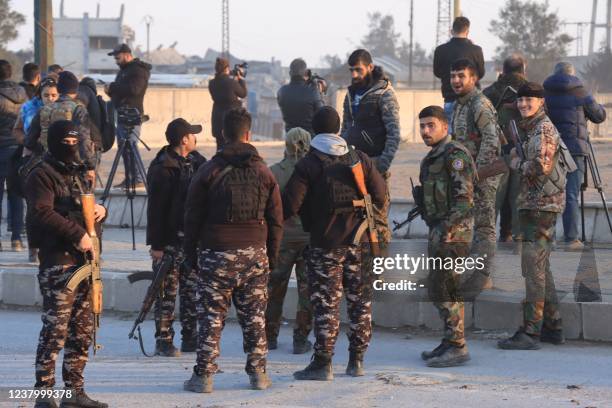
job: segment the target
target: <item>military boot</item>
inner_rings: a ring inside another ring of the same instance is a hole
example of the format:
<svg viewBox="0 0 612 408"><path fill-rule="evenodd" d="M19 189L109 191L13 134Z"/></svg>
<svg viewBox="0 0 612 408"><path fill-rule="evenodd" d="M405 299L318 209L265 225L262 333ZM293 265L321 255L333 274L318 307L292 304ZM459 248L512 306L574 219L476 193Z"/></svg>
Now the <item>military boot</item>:
<svg viewBox="0 0 612 408"><path fill-rule="evenodd" d="M197 336L183 336L181 343L181 346L180 351L186 353L188 353L197 352L198 340Z"/></svg>
<svg viewBox="0 0 612 408"><path fill-rule="evenodd" d="M158 355L164 357L179 357L182 353L173 345L172 341L168 341L158 340L156 343L155 355Z"/></svg>
<svg viewBox="0 0 612 408"><path fill-rule="evenodd" d="M76 390L74 395L70 398L66 398L66 394L62 400L59 408L108 408L108 404L91 399L83 390Z"/></svg>
<svg viewBox="0 0 612 408"><path fill-rule="evenodd" d="M498 343L498 348L508 350L536 350L541 348L535 336L532 336L526 333L520 328L513 336L507 339L501 340Z"/></svg>
<svg viewBox="0 0 612 408"><path fill-rule="evenodd" d="M293 354L303 354L309 352L312 348L312 344L308 339L308 338L301 335L294 335L293 340Z"/></svg>
<svg viewBox="0 0 612 408"><path fill-rule="evenodd" d="M266 371L259 371L249 374L249 378L251 387L251 389L256 390L264 390L268 388L272 383Z"/></svg>
<svg viewBox="0 0 612 408"><path fill-rule="evenodd" d="M329 381L333 380L333 374L331 360L332 355L329 353L324 353L314 352L311 362L305 369L294 372L293 376L297 380L306 380Z"/></svg>
<svg viewBox="0 0 612 408"><path fill-rule="evenodd" d="M52 396L46 396L44 397L39 397L37 398L35 403L34 408L57 408L58 406L55 400ZM50 388L41 388L41 391L45 390L46 391L51 391L54 389Z"/></svg>
<svg viewBox="0 0 612 408"><path fill-rule="evenodd" d="M540 341L543 342L550 343L556 345L560 345L565 343L565 338L562 330L553 330L549 329L544 325L541 330Z"/></svg>
<svg viewBox="0 0 612 408"><path fill-rule="evenodd" d="M429 367L439 368L444 367L450 367L462 365L471 359L468 350L467 345L459 346L449 343L445 343L438 352L438 354L426 360L426 365Z"/></svg>
<svg viewBox="0 0 612 408"><path fill-rule="evenodd" d="M199 393L212 393L213 389L213 380L212 375L202 374L204 375L199 375L196 371L194 366L194 370L190 379L184 382L184 390Z"/></svg>
<svg viewBox="0 0 612 408"><path fill-rule="evenodd" d="M363 376L364 374L363 362L364 354L363 352L355 352L351 351L349 355L349 359L346 370L346 374L350 376L355 377Z"/></svg>
<svg viewBox="0 0 612 408"><path fill-rule="evenodd" d="M433 357L438 356L445 348L445 344L446 344L443 340L436 348L431 351L423 351L421 354L421 359L425 361Z"/></svg>

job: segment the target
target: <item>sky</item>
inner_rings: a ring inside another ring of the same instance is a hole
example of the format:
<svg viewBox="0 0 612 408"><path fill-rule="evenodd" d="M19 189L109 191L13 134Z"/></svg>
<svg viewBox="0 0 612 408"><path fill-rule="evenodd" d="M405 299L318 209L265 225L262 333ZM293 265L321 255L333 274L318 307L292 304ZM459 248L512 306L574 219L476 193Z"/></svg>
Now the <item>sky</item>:
<svg viewBox="0 0 612 408"><path fill-rule="evenodd" d="M335 53L344 59L351 50L357 47L368 30L368 13L377 11L394 16L396 29L407 42L409 33L410 0L230 0L230 50L234 56L248 60L263 60L280 59L283 65L288 65L293 58L302 57L312 66L322 66L321 56ZM168 46L178 40L177 50L183 54L203 56L207 48L221 49L221 0L64 0L64 14L69 17L81 17L85 11L95 17L96 5L100 3L102 17L115 17L119 15L120 5L125 4L124 23L136 30L136 44L146 48L146 35L145 14L154 18L151 27L151 49L161 44ZM462 13L471 20L470 38L483 47L485 59L492 59L500 41L489 32L490 21L496 18L505 0L462 0ZM437 6L436 0L414 0L414 40L422 45L428 52L435 47ZM550 0L550 9L558 11L561 19L567 22L590 21L592 2L587 0ZM11 6L26 16L27 23L20 27L20 36L9 44L9 49L15 50L30 47L33 40L33 0L11 0ZM603 22L606 2L599 1L599 22ZM567 26L563 29L573 37L576 33L576 26ZM54 0L54 15L59 15L60 0ZM584 29L584 48L586 52L589 32ZM596 45L603 37L603 30L599 30ZM575 54L575 44L571 43L570 54Z"/></svg>

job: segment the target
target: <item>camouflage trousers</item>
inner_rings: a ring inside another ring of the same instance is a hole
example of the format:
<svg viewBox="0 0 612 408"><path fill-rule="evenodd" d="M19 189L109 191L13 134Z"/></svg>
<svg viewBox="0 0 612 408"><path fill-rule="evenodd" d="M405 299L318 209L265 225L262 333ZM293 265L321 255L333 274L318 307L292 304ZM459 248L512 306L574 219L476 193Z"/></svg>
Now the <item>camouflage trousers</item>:
<svg viewBox="0 0 612 408"><path fill-rule="evenodd" d="M429 298L437 309L444 326L444 340L452 344L460 346L465 344L464 331L464 304L459 293L460 274L453 270L441 268L434 261L434 268L429 270L428 281L428 290ZM428 246L428 256L443 259L450 258L455 259L469 256L470 248L470 243L466 242L455 242L447 243L430 239Z"/></svg>
<svg viewBox="0 0 612 408"><path fill-rule="evenodd" d="M162 286L162 291L160 295L156 300L154 309L156 328L156 332L155 336L158 341L172 342L175 334L173 324L175 317L175 306L177 294L177 288L180 300L179 307L179 316L182 328L181 333L183 339L189 339L197 336L197 314L196 310L197 298L197 285L198 275L196 269L189 270L181 267L184 260L184 254L181 247L177 248L168 248L174 255L174 264L171 270L167 274Z"/></svg>
<svg viewBox="0 0 612 408"><path fill-rule="evenodd" d="M219 355L219 341L232 300L237 311L237 317L243 333L243 351L247 353L246 372L251 373L265 370L268 351L265 330L265 312L267 301L267 286L269 275L268 259L265 248L250 248L223 251L201 250L199 258L200 278L198 284L198 315L199 333L196 365L195 370L201 374L214 374L217 370L216 360Z"/></svg>
<svg viewBox="0 0 612 408"><path fill-rule="evenodd" d="M40 271L38 275L38 280L43 301L41 317L43 324L39 337L35 365L36 387L52 388L55 384L55 372L56 360L60 351L64 348L64 355L62 369L62 377L66 387L76 389L83 389L84 385L83 374L88 357L88 351L91 344L94 325L90 300L90 285L86 279L72 292L64 288L71 274L75 271L76 267L69 265L57 265Z"/></svg>
<svg viewBox="0 0 612 408"><path fill-rule="evenodd" d="M294 334L294 338L307 338L312 328L312 306L311 306L304 260L303 256L307 243L288 243L282 242L279 257L276 268L271 272L268 284L268 302L266 312L266 334L268 340L277 338L280 330L283 304L292 270L295 265L298 294L298 301L295 321Z"/></svg>
<svg viewBox="0 0 612 408"><path fill-rule="evenodd" d="M361 265L362 249L357 246L350 246L346 248L329 249L315 248L309 249L306 256L309 288L314 315L315 352L333 354L340 326L340 304L343 291L346 297L347 310L350 324L348 333L349 345L349 350L356 352L365 352L371 339L372 327L371 318L372 292L367 289L362 276Z"/></svg>
<svg viewBox="0 0 612 408"><path fill-rule="evenodd" d="M499 175L487 179L476 184L474 190L474 231L472 247L470 252L473 258L483 257L485 267L481 272L491 277L492 273L493 259L495 255L496 243L496 193L500 179Z"/></svg>
<svg viewBox="0 0 612 408"><path fill-rule="evenodd" d="M523 237L521 266L526 288L526 297L523 304L524 329L526 333L539 336L543 325L552 330L562 329L562 324L554 281L550 267L550 256L556 222L557 213L531 210L519 210L520 231Z"/></svg>
<svg viewBox="0 0 612 408"><path fill-rule="evenodd" d="M390 242L392 237L391 232L389 228L389 222L388 217L390 205L390 180L391 174L389 171L382 173L383 178L386 184L386 191L384 203L382 207L373 206L374 211L373 212L374 218L378 232L379 237L379 241L386 243Z"/></svg>

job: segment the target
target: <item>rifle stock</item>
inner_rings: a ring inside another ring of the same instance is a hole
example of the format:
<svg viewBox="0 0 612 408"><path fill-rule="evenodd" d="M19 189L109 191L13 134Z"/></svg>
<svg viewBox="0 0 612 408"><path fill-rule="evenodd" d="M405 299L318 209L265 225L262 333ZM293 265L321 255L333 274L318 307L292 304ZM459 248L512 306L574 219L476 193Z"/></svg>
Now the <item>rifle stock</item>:
<svg viewBox="0 0 612 408"><path fill-rule="evenodd" d="M362 162L357 159L350 167L354 179L360 194L364 198L361 200L354 200L352 204L356 207L365 207L365 212L367 224L368 234L372 255L376 257L380 254L378 235L374 219L374 210L370 195L367 190Z"/></svg>

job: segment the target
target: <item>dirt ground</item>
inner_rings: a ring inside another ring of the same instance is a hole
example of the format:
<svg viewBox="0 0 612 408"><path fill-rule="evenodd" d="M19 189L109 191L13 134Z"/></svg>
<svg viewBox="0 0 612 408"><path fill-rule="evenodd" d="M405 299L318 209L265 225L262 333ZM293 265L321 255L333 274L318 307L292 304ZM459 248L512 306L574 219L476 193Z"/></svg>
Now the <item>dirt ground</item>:
<svg viewBox="0 0 612 408"><path fill-rule="evenodd" d="M425 145L413 143L402 143L396 155L391 168L391 199L406 199L411 198L410 189L410 176L417 183L420 161L429 150ZM611 182L612 178L612 142L594 142L593 145L602 181L602 187L607 200L612 194ZM260 154L269 166L281 160L283 156L284 146L283 142L253 142ZM105 184L116 150L113 149L104 155L101 176ZM585 201L601 201L598 191L593 186L589 171L589 187L585 193ZM150 151L146 151L142 146L140 150L146 167L160 148L154 148ZM215 148L214 144L204 144L199 146L199 150L205 157L210 158L214 153ZM121 164L113 185L122 180L123 168Z"/></svg>

